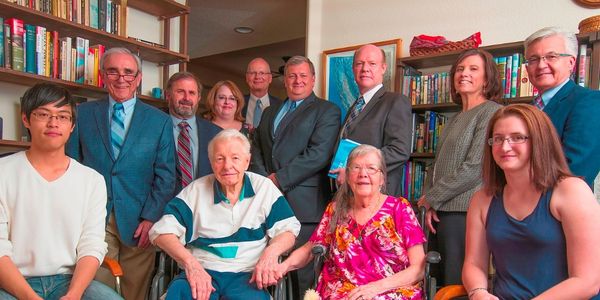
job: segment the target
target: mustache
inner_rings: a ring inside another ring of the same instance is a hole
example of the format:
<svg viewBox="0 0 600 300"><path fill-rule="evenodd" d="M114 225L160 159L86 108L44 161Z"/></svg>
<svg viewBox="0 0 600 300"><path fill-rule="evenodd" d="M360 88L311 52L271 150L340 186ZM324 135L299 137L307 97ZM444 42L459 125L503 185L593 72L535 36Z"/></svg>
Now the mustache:
<svg viewBox="0 0 600 300"><path fill-rule="evenodd" d="M187 105L192 106L193 104L193 102L188 100L181 100L177 102L181 105Z"/></svg>

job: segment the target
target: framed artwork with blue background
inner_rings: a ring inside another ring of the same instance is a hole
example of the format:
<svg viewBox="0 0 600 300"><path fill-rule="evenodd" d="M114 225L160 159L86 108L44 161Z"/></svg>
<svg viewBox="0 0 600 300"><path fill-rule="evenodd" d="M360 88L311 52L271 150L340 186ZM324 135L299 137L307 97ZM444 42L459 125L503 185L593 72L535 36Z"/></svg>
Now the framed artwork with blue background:
<svg viewBox="0 0 600 300"><path fill-rule="evenodd" d="M353 56L355 51L363 45L353 46L323 51L323 85L325 98L339 106L342 111L342 122L345 118L345 115L349 108L358 97L359 91L354 78L352 67ZM391 91L396 91L396 65L397 59L401 57L402 42L401 38L387 41L377 42L372 44L378 46L385 52L387 68L383 80L384 88Z"/></svg>

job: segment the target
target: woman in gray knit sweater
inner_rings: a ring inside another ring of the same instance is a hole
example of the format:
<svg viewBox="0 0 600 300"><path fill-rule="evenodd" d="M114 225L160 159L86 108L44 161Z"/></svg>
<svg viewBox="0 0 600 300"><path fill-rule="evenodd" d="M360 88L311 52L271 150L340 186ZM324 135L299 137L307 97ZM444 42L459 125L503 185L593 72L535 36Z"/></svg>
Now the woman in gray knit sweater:
<svg viewBox="0 0 600 300"><path fill-rule="evenodd" d="M502 106L494 102L501 97L502 89L498 72L492 56L488 52L478 49L470 49L461 53L451 69L451 92L454 102L462 106L462 110L445 127L440 137L435 161L432 169L428 172L423 195L418 201L418 205L427 208L426 223L429 229L436 237L430 236L430 240L442 257L441 265L442 285L461 284L461 271L464 259L466 221L466 213L470 199L481 183L481 166L487 126L491 116Z"/></svg>

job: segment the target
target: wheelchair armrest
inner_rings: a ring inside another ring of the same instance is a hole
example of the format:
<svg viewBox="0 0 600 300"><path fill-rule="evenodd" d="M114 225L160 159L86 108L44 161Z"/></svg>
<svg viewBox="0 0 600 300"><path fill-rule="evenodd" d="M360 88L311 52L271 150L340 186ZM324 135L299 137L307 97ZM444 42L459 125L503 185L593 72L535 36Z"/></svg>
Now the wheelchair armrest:
<svg viewBox="0 0 600 300"><path fill-rule="evenodd" d="M121 267L119 263L114 259L109 258L105 257L103 263L102 261L102 266L109 270L114 277L118 277L123 276L123 272Z"/></svg>
<svg viewBox="0 0 600 300"><path fill-rule="evenodd" d="M435 251L428 251L426 255L426 259L427 263L434 264L436 264L440 262L441 260L441 256L439 252Z"/></svg>
<svg viewBox="0 0 600 300"><path fill-rule="evenodd" d="M445 286L438 291L435 295L434 300L447 300L462 296L467 296L467 292L464 287L465 286L459 285L448 285L450 286Z"/></svg>

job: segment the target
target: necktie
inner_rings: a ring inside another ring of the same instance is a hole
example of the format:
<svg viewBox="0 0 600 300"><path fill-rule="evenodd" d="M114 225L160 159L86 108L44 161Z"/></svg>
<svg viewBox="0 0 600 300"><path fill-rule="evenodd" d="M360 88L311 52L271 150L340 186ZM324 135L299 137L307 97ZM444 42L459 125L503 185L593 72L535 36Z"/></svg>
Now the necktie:
<svg viewBox="0 0 600 300"><path fill-rule="evenodd" d="M534 99L532 104L536 106L538 109L543 110L545 106L544 102L543 102L541 94L537 96Z"/></svg>
<svg viewBox="0 0 600 300"><path fill-rule="evenodd" d="M276 118L275 122L274 123L274 132L276 131L278 127L284 119L288 117L296 108L297 106L297 102L295 101L291 101L290 99L290 104L287 111L286 112L281 118Z"/></svg>
<svg viewBox="0 0 600 300"><path fill-rule="evenodd" d="M287 111L286 116L291 113L295 110L297 106L297 102L296 101L292 101L290 104L290 106L288 112Z"/></svg>
<svg viewBox="0 0 600 300"><path fill-rule="evenodd" d="M189 130L189 124L185 121L181 121L178 125L180 132L177 139L177 145L178 165L180 172L180 177L182 188L187 186L193 179L192 158L190 137Z"/></svg>
<svg viewBox="0 0 600 300"><path fill-rule="evenodd" d="M361 96L357 101L349 116L344 125L342 131L342 137L345 137L346 133L347 132L349 127L352 123L357 117L362 110L365 104L365 99Z"/></svg>
<svg viewBox="0 0 600 300"><path fill-rule="evenodd" d="M261 99L257 99L255 108L254 113L252 126L255 128L258 127L259 123L261 119L262 111L262 104Z"/></svg>
<svg viewBox="0 0 600 300"><path fill-rule="evenodd" d="M125 130L124 121L125 117L124 108L122 103L115 103L113 106L113 112L111 122L111 142L113 150L114 157L116 158L118 157L124 141L125 134Z"/></svg>

